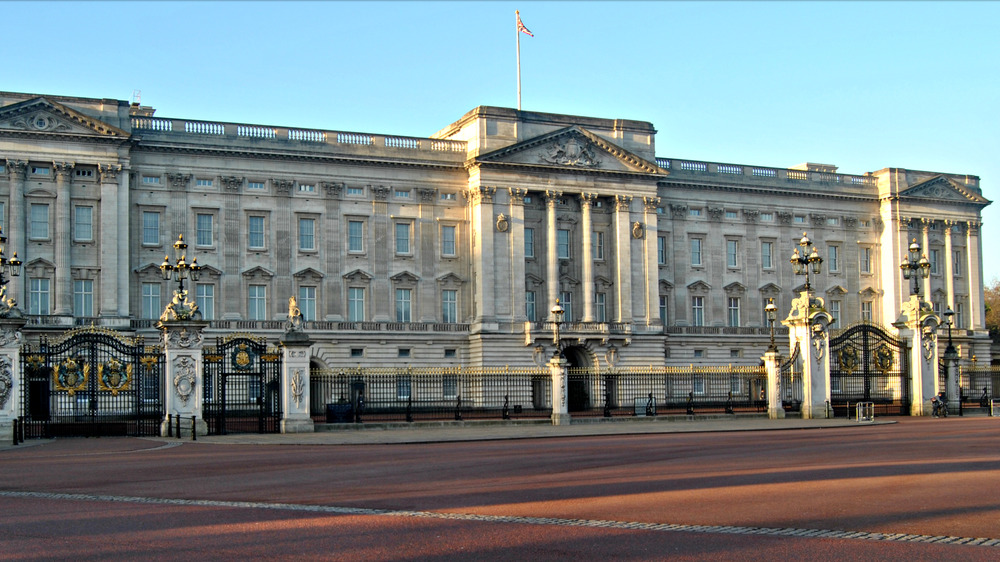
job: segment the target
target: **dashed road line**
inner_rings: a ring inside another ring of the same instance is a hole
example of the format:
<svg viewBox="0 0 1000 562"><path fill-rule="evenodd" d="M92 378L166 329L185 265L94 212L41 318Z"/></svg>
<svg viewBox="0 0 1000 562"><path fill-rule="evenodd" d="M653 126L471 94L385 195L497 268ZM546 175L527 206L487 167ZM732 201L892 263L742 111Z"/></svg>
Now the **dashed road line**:
<svg viewBox="0 0 1000 562"><path fill-rule="evenodd" d="M178 499L109 495L56 493L0 490L0 497L79 501L90 501L247 509L263 509L336 514L341 515L367 515L441 519L495 523L506 523L576 527L591 527L633 530L789 537L898 542L916 542L970 546L1000 547L1000 538L983 538L815 529L734 526L690 525L681 524L556 518L501 515L468 514L449 512L394 510L300 504L235 501Z"/></svg>

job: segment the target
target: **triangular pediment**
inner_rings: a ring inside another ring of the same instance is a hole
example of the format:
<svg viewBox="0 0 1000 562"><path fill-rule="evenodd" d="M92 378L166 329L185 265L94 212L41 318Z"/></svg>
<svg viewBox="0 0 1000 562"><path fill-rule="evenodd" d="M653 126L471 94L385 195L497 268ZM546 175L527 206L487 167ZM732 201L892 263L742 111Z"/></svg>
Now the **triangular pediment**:
<svg viewBox="0 0 1000 562"><path fill-rule="evenodd" d="M390 277L390 280L399 283L409 283L414 284L419 282L419 277L408 271L404 271Z"/></svg>
<svg viewBox="0 0 1000 562"><path fill-rule="evenodd" d="M723 290L728 294L740 294L745 293L746 287L738 282L733 282L723 287Z"/></svg>
<svg viewBox="0 0 1000 562"><path fill-rule="evenodd" d="M37 97L0 108L0 130L9 130L36 133L83 135L119 138L127 138L130 133L61 104L50 101L43 97Z"/></svg>
<svg viewBox="0 0 1000 562"><path fill-rule="evenodd" d="M688 292L697 293L706 293L710 291L712 286L701 280L697 280L687 285Z"/></svg>
<svg viewBox="0 0 1000 562"><path fill-rule="evenodd" d="M991 203L987 199L942 175L939 175L919 183L899 193L900 198L928 199L938 201L945 201L981 204L985 205Z"/></svg>
<svg viewBox="0 0 1000 562"><path fill-rule="evenodd" d="M758 289L762 294L770 296L776 296L780 294L782 290L781 287L773 283L767 283Z"/></svg>
<svg viewBox="0 0 1000 562"><path fill-rule="evenodd" d="M842 295L846 295L848 291L841 285L834 285L826 290L826 294L833 296Z"/></svg>
<svg viewBox="0 0 1000 562"><path fill-rule="evenodd" d="M242 275L245 279L252 280L266 280L273 277L274 273L260 266L256 266L243 272Z"/></svg>
<svg viewBox="0 0 1000 562"><path fill-rule="evenodd" d="M356 269L344 275L343 274L343 279L350 282L367 282L373 279L372 275L360 269Z"/></svg>
<svg viewBox="0 0 1000 562"><path fill-rule="evenodd" d="M451 287L456 286L461 286L464 282L459 276L454 273L450 272L441 276L436 279L437 283L443 286Z"/></svg>
<svg viewBox="0 0 1000 562"><path fill-rule="evenodd" d="M525 277L526 282L526 286L534 288L534 287L538 287L544 284L544 279L534 274L528 273Z"/></svg>
<svg viewBox="0 0 1000 562"><path fill-rule="evenodd" d="M311 279L312 280L320 280L324 278L324 275L316 269L309 267L307 267L293 274L293 277L299 280Z"/></svg>
<svg viewBox="0 0 1000 562"><path fill-rule="evenodd" d="M478 156L474 161L479 164L528 166L532 167L570 169L577 171L663 175L669 174L655 164L637 156L633 153L579 126L572 126L536 137L507 147Z"/></svg>

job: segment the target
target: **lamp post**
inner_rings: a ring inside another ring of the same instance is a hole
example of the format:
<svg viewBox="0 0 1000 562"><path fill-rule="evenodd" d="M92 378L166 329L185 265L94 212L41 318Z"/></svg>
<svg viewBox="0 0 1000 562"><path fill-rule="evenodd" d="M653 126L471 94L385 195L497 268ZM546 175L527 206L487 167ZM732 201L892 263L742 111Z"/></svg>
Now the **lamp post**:
<svg viewBox="0 0 1000 562"><path fill-rule="evenodd" d="M181 233L176 241L173 245L175 256L175 263L171 265L169 256L165 256L164 262L159 266L164 280L169 281L174 278L179 284L179 292L184 294L184 281L189 278L193 283L198 281L203 267L197 264L197 258L193 259L189 265L186 261L186 251L188 246L184 241Z"/></svg>
<svg viewBox="0 0 1000 562"><path fill-rule="evenodd" d="M920 294L919 280L929 278L931 266L925 255L921 256L921 247L914 238L908 249L908 256L901 262L900 267L903 273L904 278L908 280L912 279L911 294L919 296Z"/></svg>
<svg viewBox="0 0 1000 562"><path fill-rule="evenodd" d="M777 317L777 308L773 301L773 298L769 298L764 310L770 327L770 344L767 351L770 352L778 352L777 348L775 344L774 333L774 323Z"/></svg>
<svg viewBox="0 0 1000 562"><path fill-rule="evenodd" d="M805 232L803 232L803 236L799 242L799 246L802 248L801 253L797 247L794 251L790 261L793 267L793 270L796 275L804 275L806 278L805 287L805 291L809 292L811 288L809 277L810 270L817 275L821 272L821 267L823 260Z"/></svg>
<svg viewBox="0 0 1000 562"><path fill-rule="evenodd" d="M948 344L945 352L946 356L950 356L952 357L957 355L957 349L953 346L952 335L952 331L954 311L949 306L944 313L946 320L946 324L948 328Z"/></svg>
<svg viewBox="0 0 1000 562"><path fill-rule="evenodd" d="M550 311L552 315L554 328L553 335L553 344L555 347L554 357L561 356L561 345L560 328L564 318L565 310L561 305L559 299L556 299L556 302Z"/></svg>
<svg viewBox="0 0 1000 562"><path fill-rule="evenodd" d="M19 277L21 272L22 261L18 259L16 250L10 259L6 258L4 254L4 250L7 240L0 227L0 302L0 306L8 309L13 308L14 304L12 299L8 302L6 295L6 286L12 277Z"/></svg>

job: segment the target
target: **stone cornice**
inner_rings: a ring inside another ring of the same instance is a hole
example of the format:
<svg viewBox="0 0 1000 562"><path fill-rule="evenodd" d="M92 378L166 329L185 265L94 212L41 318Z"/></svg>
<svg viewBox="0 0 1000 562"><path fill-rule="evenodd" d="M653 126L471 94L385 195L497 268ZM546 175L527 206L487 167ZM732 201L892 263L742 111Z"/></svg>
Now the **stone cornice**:
<svg viewBox="0 0 1000 562"><path fill-rule="evenodd" d="M876 203L880 200L877 195L867 196L852 194L837 194L826 192L795 190L778 187L739 185L723 185L708 183L696 183L688 181L659 180L658 187L689 189L704 191L708 190L738 193L745 193L767 195L782 195L807 198L826 199L835 199Z"/></svg>

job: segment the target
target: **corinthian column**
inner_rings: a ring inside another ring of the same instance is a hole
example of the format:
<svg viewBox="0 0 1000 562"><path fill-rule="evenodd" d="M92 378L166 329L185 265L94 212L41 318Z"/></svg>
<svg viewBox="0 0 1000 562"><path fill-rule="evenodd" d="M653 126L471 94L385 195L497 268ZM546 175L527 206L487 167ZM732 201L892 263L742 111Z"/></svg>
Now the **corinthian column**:
<svg viewBox="0 0 1000 562"><path fill-rule="evenodd" d="M632 196L624 195L617 195L615 201L614 229L615 251L615 262L614 272L615 278L616 322L632 322L632 273L631 240L630 207Z"/></svg>
<svg viewBox="0 0 1000 562"><path fill-rule="evenodd" d="M6 165L10 182L10 202L9 219L5 229L9 244L4 250L8 259L13 258L16 254L23 262L27 262L25 250L27 236L25 202L24 196L27 162L7 160ZM24 294L22 277L12 277L7 287L7 294L19 303L24 299L20 297ZM26 306L25 302L22 306Z"/></svg>
<svg viewBox="0 0 1000 562"><path fill-rule="evenodd" d="M120 288L118 271L120 254L124 252L127 256L128 248L120 246L120 233L128 229L124 224L120 230L118 205L127 205L127 201L118 201L119 193L119 176L122 170L121 164L99 164L101 188L101 213L101 231L99 261L101 270L100 305L100 316L118 316L119 291L127 290L127 285Z"/></svg>
<svg viewBox="0 0 1000 562"><path fill-rule="evenodd" d="M547 213L546 219L547 237L547 259L546 280L548 296L547 306L548 310L547 317L551 322L551 309L558 297L559 282L558 273L556 207L558 200L562 195L561 191L550 190L545 192L545 197Z"/></svg>
<svg viewBox="0 0 1000 562"><path fill-rule="evenodd" d="M582 267L584 308L582 322L594 322L594 303L595 297L594 293L592 221L591 215L593 202L598 194L592 193L580 193L581 207L582 239Z"/></svg>
<svg viewBox="0 0 1000 562"><path fill-rule="evenodd" d="M954 296L954 273L952 237L952 229L955 224L955 221L944 221L943 223L945 238L944 236L945 246L944 250L945 254L945 286L947 303L947 307L954 311L955 307ZM926 300L930 301L930 295L927 295Z"/></svg>
<svg viewBox="0 0 1000 562"><path fill-rule="evenodd" d="M928 219L923 219L920 221L921 233L921 244L924 254L928 256L930 255L929 239L929 228L932 221ZM931 278L929 277L925 279L918 279L918 283L922 285L921 290L924 300L929 300L930 294ZM936 266L941 267L940 262Z"/></svg>
<svg viewBox="0 0 1000 562"><path fill-rule="evenodd" d="M56 197L54 229L53 235L56 267L55 272L55 302L54 315L72 316L73 293L71 269L71 246L72 234L70 182L70 177L75 164L63 162L53 162L56 179Z"/></svg>

